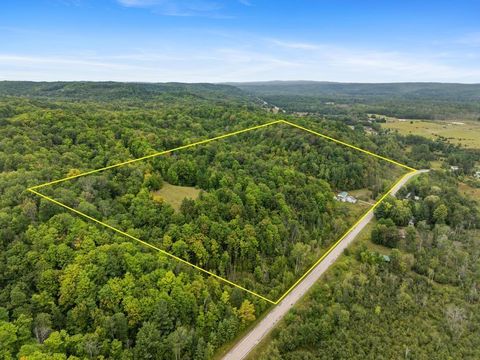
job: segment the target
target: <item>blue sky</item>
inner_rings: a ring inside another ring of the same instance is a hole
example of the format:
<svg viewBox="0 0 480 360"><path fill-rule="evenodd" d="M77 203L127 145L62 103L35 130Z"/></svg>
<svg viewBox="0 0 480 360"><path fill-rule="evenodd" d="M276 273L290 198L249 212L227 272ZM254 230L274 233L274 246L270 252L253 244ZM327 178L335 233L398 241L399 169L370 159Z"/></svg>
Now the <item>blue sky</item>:
<svg viewBox="0 0 480 360"><path fill-rule="evenodd" d="M480 0L461 1L423 0L372 1L368 0L292 0L288 1L276 0L176 0L2 0L0 4L0 80L98 80L160 82L164 81L205 82L283 80L315 80L357 82L430 81L480 83Z"/></svg>

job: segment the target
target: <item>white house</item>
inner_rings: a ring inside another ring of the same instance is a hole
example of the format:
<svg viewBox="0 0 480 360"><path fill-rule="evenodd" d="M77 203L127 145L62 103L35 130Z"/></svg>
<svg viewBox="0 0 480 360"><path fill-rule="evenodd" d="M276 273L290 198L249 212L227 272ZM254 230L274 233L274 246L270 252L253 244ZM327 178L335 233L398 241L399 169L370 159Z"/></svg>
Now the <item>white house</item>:
<svg viewBox="0 0 480 360"><path fill-rule="evenodd" d="M337 200L342 202L355 203L357 202L357 200L354 196L348 195L348 193L344 191L342 192L341 192L334 198Z"/></svg>

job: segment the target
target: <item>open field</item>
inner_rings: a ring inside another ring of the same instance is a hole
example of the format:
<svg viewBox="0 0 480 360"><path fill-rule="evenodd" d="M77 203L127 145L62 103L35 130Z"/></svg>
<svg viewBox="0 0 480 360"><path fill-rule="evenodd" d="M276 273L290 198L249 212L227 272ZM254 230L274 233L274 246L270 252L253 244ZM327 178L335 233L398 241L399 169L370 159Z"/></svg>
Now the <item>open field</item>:
<svg viewBox="0 0 480 360"><path fill-rule="evenodd" d="M185 198L189 198L195 200L197 199L199 195L201 190L194 187L172 185L164 181L162 188L154 193L155 200L158 196L173 207L178 212L182 203Z"/></svg>
<svg viewBox="0 0 480 360"><path fill-rule="evenodd" d="M398 130L399 134L406 135L411 134L418 135L433 139L441 137L445 138L450 142L454 144L460 144L463 146L470 148L480 148L480 121L465 120L451 121L441 121L407 120L387 117L387 122L381 125L382 127L394 130Z"/></svg>

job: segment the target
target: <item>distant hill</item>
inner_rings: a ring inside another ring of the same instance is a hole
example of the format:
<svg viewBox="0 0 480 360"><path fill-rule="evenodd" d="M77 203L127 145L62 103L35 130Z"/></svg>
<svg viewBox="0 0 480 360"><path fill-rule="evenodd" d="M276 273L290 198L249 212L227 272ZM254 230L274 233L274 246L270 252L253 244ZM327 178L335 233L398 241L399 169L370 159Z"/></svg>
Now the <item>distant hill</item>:
<svg viewBox="0 0 480 360"><path fill-rule="evenodd" d="M227 83L249 92L264 95L295 95L329 97L338 99L341 98L353 98L366 100L371 99L377 100L398 97L406 99L427 100L480 101L480 84L429 83L347 83L304 81L271 81L267 82Z"/></svg>
<svg viewBox="0 0 480 360"><path fill-rule="evenodd" d="M288 111L315 112L326 114L341 113L347 114L351 111L369 112L408 118L420 118L433 119L462 117L476 119L480 118L480 84L426 83L349 83L302 81L272 81L269 82L229 83L272 104L279 106ZM344 107L333 109L331 103L338 105L347 105L348 109Z"/></svg>
<svg viewBox="0 0 480 360"><path fill-rule="evenodd" d="M16 81L0 81L0 96L14 96L19 97L80 100L89 100L104 101L125 99L134 100L154 100L160 97L168 95L179 97L192 97L221 100L229 100L236 99L242 101L246 101L248 97L245 92L236 87L228 85L201 83L196 84L174 83L132 83L110 82L38 82Z"/></svg>
<svg viewBox="0 0 480 360"><path fill-rule="evenodd" d="M412 83L387 83L379 84L302 81L280 81L218 84L202 83L191 84L183 83L133 83L111 82L46 82L0 81L0 97L21 97L37 99L110 102L123 101L134 104L146 102L167 101L174 98L187 103L209 102L256 106L258 97L273 105L276 105L288 111L311 112L335 116L352 116L359 113L375 113L406 118L440 119L451 118L480 119L480 84Z"/></svg>

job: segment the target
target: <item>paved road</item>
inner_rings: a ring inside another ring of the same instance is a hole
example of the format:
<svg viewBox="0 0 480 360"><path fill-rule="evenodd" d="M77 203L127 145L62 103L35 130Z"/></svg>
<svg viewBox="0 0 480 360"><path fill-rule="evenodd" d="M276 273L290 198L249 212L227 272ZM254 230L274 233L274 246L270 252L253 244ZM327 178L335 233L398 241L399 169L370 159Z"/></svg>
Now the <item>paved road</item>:
<svg viewBox="0 0 480 360"><path fill-rule="evenodd" d="M339 256L343 251L355 238L373 217L373 212L370 212L339 244L335 249L326 256L324 260L315 267L282 301L269 312L267 316L231 349L223 358L223 360L240 360L245 358L262 339L266 335L271 331L274 327L293 306L310 288ZM392 189L390 193L394 196L400 188L412 177L422 172L426 172L429 170L421 170L411 173Z"/></svg>

